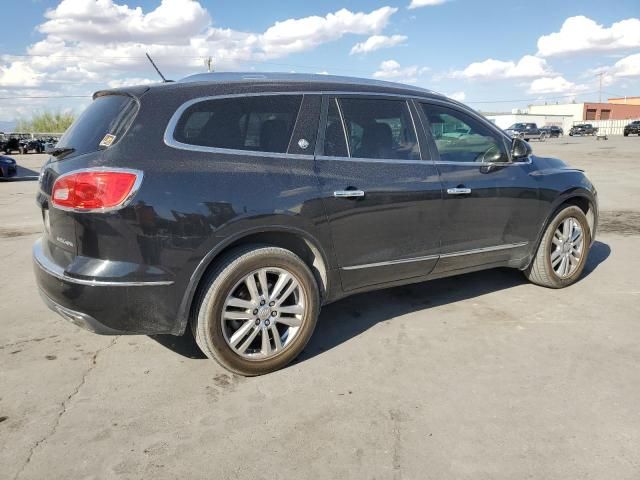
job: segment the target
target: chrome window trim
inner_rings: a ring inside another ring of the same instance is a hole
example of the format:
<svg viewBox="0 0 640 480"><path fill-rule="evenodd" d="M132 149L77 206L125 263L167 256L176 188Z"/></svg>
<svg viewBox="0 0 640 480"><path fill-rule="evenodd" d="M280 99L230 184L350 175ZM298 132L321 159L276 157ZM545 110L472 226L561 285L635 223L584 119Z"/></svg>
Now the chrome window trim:
<svg viewBox="0 0 640 480"><path fill-rule="evenodd" d="M38 267L50 275L61 280L66 282L88 286L113 286L122 287L145 286L163 286L172 285L175 281L108 281L80 279L72 277L66 274L63 268L48 259L42 250L42 239L38 239L33 246L33 258Z"/></svg>
<svg viewBox="0 0 640 480"><path fill-rule="evenodd" d="M376 267L424 261L442 258L447 258L461 256L505 250L523 247L528 245L529 242L519 242L517 243L513 243L460 251L447 253L436 255L432 255L380 262L342 267L341 270L355 270Z"/></svg>
<svg viewBox="0 0 640 480"><path fill-rule="evenodd" d="M53 183L51 191L51 201L49 202L51 207L62 211L69 211L79 213L106 213L119 210L127 206L139 191L144 175L143 171L134 169L114 167L104 167L94 167L72 170L58 177ZM137 176L131 191L125 199L120 204L113 207L103 208L83 209L59 206L54 203L53 194L55 184L60 180L75 174L86 172L118 172L129 173Z"/></svg>
<svg viewBox="0 0 640 480"><path fill-rule="evenodd" d="M433 161L434 164L451 165L460 165L484 167L489 166L507 166L528 165L532 163L532 159L530 157L525 160L521 161L497 162L465 162L447 161L437 160Z"/></svg>
<svg viewBox="0 0 640 480"><path fill-rule="evenodd" d="M185 110L197 103L219 99L261 96L319 95L338 96L375 96L400 98L406 101L410 99L425 100L429 98L418 95L408 95L392 93L356 91L333 91L313 90L311 91L272 91L214 95L194 98L185 102L177 108L168 123L163 136L164 143L170 147L182 150L211 153L256 156L268 156L281 158L314 159L313 151L307 155L301 154L278 153L250 150L231 149L193 145L177 141L174 135L177 124Z"/></svg>
<svg viewBox="0 0 640 480"><path fill-rule="evenodd" d="M428 165L429 160L411 160L389 159L376 159L372 158L350 157L340 157L332 156L318 155L315 160L326 160L347 161L370 162L377 163L400 164L413 164Z"/></svg>
<svg viewBox="0 0 640 480"><path fill-rule="evenodd" d="M344 136L347 153L347 158L351 158L351 148L347 131L345 122L340 103L337 97L332 97L332 98L336 105L340 119L343 130L343 136ZM328 110L327 112L327 118L328 116ZM324 147L323 150L324 153Z"/></svg>

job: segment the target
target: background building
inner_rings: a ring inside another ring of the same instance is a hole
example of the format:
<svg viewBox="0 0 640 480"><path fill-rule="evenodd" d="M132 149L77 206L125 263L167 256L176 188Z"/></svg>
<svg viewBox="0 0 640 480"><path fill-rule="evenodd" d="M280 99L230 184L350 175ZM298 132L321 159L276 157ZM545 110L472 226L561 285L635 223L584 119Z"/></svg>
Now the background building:
<svg viewBox="0 0 640 480"><path fill-rule="evenodd" d="M627 120L640 118L640 98L636 97L627 97L627 100L637 99L637 103L615 103L611 102L603 103L579 103L536 105L530 105L528 110L529 114L568 115L572 116L574 122L605 120Z"/></svg>
<svg viewBox="0 0 640 480"><path fill-rule="evenodd" d="M608 100L609 103L619 104L640 105L640 97L636 96L631 96L633 97L610 98Z"/></svg>

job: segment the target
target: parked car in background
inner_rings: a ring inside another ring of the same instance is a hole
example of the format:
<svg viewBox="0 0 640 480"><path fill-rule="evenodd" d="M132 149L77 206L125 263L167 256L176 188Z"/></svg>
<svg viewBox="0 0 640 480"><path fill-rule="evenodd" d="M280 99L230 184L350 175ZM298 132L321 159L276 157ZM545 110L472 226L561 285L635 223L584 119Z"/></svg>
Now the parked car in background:
<svg viewBox="0 0 640 480"><path fill-rule="evenodd" d="M597 134L598 128L593 126L592 124L579 124L572 127L571 128L568 135L573 136L578 136L589 135L594 136Z"/></svg>
<svg viewBox="0 0 640 480"><path fill-rule="evenodd" d="M36 153L44 153L44 143L40 140L34 139L32 140L24 140L20 142L19 150L21 154L26 154L31 152Z"/></svg>
<svg viewBox="0 0 640 480"><path fill-rule="evenodd" d="M536 123L515 123L505 130L511 137L516 137L528 141L532 139L536 139L540 141L544 141L546 139L547 135L545 131L541 129L539 129Z"/></svg>
<svg viewBox="0 0 640 480"><path fill-rule="evenodd" d="M14 159L7 156L0 155L0 179L6 179L15 176L17 172L17 165Z"/></svg>
<svg viewBox="0 0 640 480"><path fill-rule="evenodd" d="M640 120L639 120L631 122L624 127L623 135L626 136L633 134L640 135Z"/></svg>
<svg viewBox="0 0 640 480"><path fill-rule="evenodd" d="M298 356L312 335L321 306L356 293L496 267L518 268L534 284L560 289L576 282L584 269L596 231L598 208L596 190L584 173L556 159L535 157L528 142L510 137L471 108L428 90L388 82L321 75L220 73L196 75L177 82L101 91L59 141L41 173L37 198L46 231L33 247L34 270L44 303L72 323L101 334L182 334L190 328L203 352L229 370L244 375L258 375L282 368Z"/></svg>
<svg viewBox="0 0 640 480"><path fill-rule="evenodd" d="M16 137L7 138L2 146L2 151L6 153L6 154L10 154L14 152L20 153L21 143L20 139Z"/></svg>
<svg viewBox="0 0 640 480"><path fill-rule="evenodd" d="M546 126L539 129L544 132L548 138L556 138L561 136L564 134L562 128L557 126Z"/></svg>

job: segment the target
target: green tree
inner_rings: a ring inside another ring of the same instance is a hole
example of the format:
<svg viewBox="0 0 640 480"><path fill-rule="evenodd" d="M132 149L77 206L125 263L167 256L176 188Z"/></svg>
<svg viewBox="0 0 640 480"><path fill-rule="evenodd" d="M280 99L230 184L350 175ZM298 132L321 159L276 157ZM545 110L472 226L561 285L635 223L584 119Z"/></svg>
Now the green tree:
<svg viewBox="0 0 640 480"><path fill-rule="evenodd" d="M72 124L75 119L75 114L68 112L56 112L45 111L34 113L30 120L18 119L16 125L16 131L21 132L57 133L62 133Z"/></svg>

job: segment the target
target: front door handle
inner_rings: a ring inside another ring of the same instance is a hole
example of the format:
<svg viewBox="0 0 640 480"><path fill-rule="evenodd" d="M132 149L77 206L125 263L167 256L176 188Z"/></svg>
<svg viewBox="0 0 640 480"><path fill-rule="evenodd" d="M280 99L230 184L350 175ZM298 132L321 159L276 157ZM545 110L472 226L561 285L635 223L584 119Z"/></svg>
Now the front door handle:
<svg viewBox="0 0 640 480"><path fill-rule="evenodd" d="M471 193L471 189L470 188L462 187L458 187L454 188L449 188L447 189L447 193L451 195L467 195Z"/></svg>
<svg viewBox="0 0 640 480"><path fill-rule="evenodd" d="M360 198L365 196L365 192L361 190L341 190L337 191L334 191L333 196L336 198Z"/></svg>

